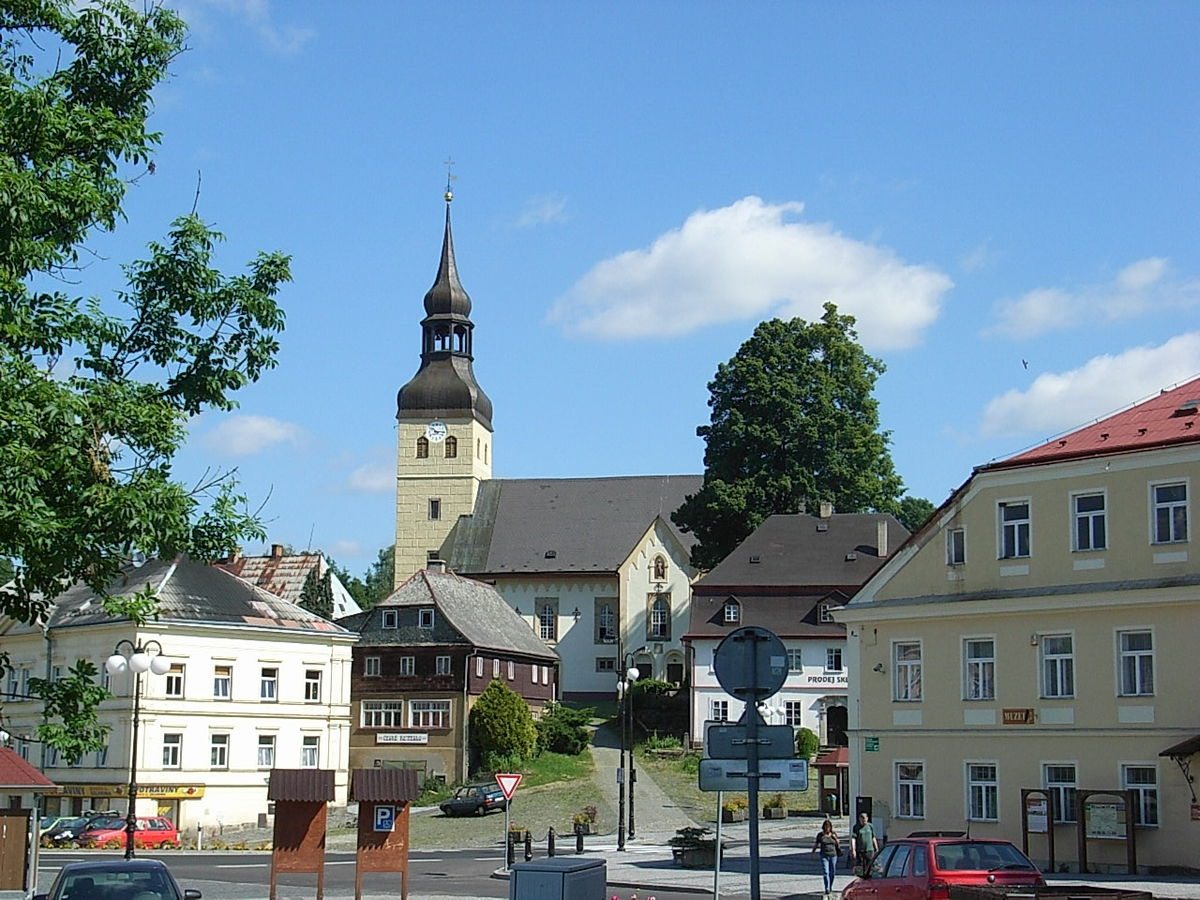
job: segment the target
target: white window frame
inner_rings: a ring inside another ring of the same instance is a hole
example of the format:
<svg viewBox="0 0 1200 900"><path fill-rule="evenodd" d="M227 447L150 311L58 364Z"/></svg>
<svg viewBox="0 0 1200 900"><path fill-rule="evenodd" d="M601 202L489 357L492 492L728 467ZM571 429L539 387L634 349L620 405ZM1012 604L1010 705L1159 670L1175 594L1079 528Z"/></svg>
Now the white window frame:
<svg viewBox="0 0 1200 900"><path fill-rule="evenodd" d="M1115 635L1117 662L1117 695L1122 697L1155 696L1155 673L1154 629L1147 628L1122 628L1116 630ZM1135 635L1143 635L1149 638L1150 648L1126 648L1126 639ZM1148 661L1148 671L1142 664Z"/></svg>
<svg viewBox="0 0 1200 900"><path fill-rule="evenodd" d="M803 672L803 658L802 647L786 648L786 655L788 666L788 674L797 674Z"/></svg>
<svg viewBox="0 0 1200 900"><path fill-rule="evenodd" d="M418 609L418 627L424 629L433 629L435 622L435 609L427 607Z"/></svg>
<svg viewBox="0 0 1200 900"><path fill-rule="evenodd" d="M729 700L710 698L709 703L709 718L711 721L724 722L730 721L729 716Z"/></svg>
<svg viewBox="0 0 1200 900"><path fill-rule="evenodd" d="M313 703L317 703L321 702L322 696L322 671L319 669L305 669L304 696L305 702Z"/></svg>
<svg viewBox="0 0 1200 900"><path fill-rule="evenodd" d="M501 667L501 662L499 658L493 658L492 677L495 679L500 677Z"/></svg>
<svg viewBox="0 0 1200 900"><path fill-rule="evenodd" d="M1071 547L1074 552L1094 552L1108 549L1107 504L1107 491L1101 490L1078 490L1070 493L1070 507L1069 514L1071 526ZM1100 508L1096 510L1079 510L1080 501L1097 498L1100 502ZM1081 527L1086 532L1086 539L1081 539ZM1097 526L1101 534L1097 536Z"/></svg>
<svg viewBox="0 0 1200 900"><path fill-rule="evenodd" d="M1014 498L997 502L998 546L998 559L1026 559L1032 556L1032 501L1028 498ZM1011 509L1015 511L1022 506L1026 509L1022 518L1006 518L1006 510ZM1020 552L1024 543L1024 552Z"/></svg>
<svg viewBox="0 0 1200 900"><path fill-rule="evenodd" d="M614 657L599 657L595 659L595 672L616 672L616 661Z"/></svg>
<svg viewBox="0 0 1200 900"><path fill-rule="evenodd" d="M181 769L182 745L183 734L177 732L163 733L162 756L162 769Z"/></svg>
<svg viewBox="0 0 1200 900"><path fill-rule="evenodd" d="M1056 823L1071 824L1076 822L1075 803L1078 780L1078 767L1075 761L1042 762L1042 773L1044 789L1054 796ZM1052 770L1065 770L1070 769L1071 776L1069 781L1062 777L1050 777L1064 775L1066 772L1052 772Z"/></svg>
<svg viewBox="0 0 1200 900"><path fill-rule="evenodd" d="M451 702L447 700L410 700L408 704L409 710L409 727L414 729L439 730L452 728L451 713Z"/></svg>
<svg viewBox="0 0 1200 900"><path fill-rule="evenodd" d="M1188 525L1190 517L1190 479L1185 478L1151 483L1149 487L1150 511L1150 535L1152 544L1184 543L1188 541ZM1183 500L1158 500L1158 489L1181 487L1184 493ZM1172 511L1182 512L1182 528L1178 527L1179 523ZM1167 513L1166 519L1160 523L1160 513Z"/></svg>
<svg viewBox="0 0 1200 900"><path fill-rule="evenodd" d="M964 773L966 781L966 817L968 821L999 822L999 789L998 762L994 760L967 760L964 764ZM990 778L985 776L990 768Z"/></svg>
<svg viewBox="0 0 1200 900"><path fill-rule="evenodd" d="M946 532L946 563L950 566L961 566L966 564L966 551L965 526L957 526L952 528L948 528Z"/></svg>
<svg viewBox="0 0 1200 900"><path fill-rule="evenodd" d="M671 593L653 593L649 597L649 613L647 621L647 639L653 641L671 641L671 626L672 612Z"/></svg>
<svg viewBox="0 0 1200 900"><path fill-rule="evenodd" d="M364 677L381 677L381 657L377 655L364 657L364 669L363 671Z"/></svg>
<svg viewBox="0 0 1200 900"><path fill-rule="evenodd" d="M723 622L726 624L738 624L741 620L741 604L735 599L731 598L725 601L723 608Z"/></svg>
<svg viewBox="0 0 1200 900"><path fill-rule="evenodd" d="M484 673L484 660L482 656L475 656L475 676L478 678L482 678Z"/></svg>
<svg viewBox="0 0 1200 900"><path fill-rule="evenodd" d="M400 676L411 676L415 675L415 656L401 656L399 659L399 672Z"/></svg>
<svg viewBox="0 0 1200 900"><path fill-rule="evenodd" d="M551 642L557 641L558 635L558 598L541 597L536 599L535 603L536 617L539 638L544 641Z"/></svg>
<svg viewBox="0 0 1200 900"><path fill-rule="evenodd" d="M320 735L303 735L300 756L300 768L318 768L320 755Z"/></svg>
<svg viewBox="0 0 1200 900"><path fill-rule="evenodd" d="M1039 635L1039 679L1042 699L1061 699L1074 698L1074 632L1053 632ZM1047 642L1055 639L1065 639L1070 642L1070 650L1066 653L1059 652L1047 653ZM1051 681L1057 682L1056 690L1051 692ZM1049 677L1053 669L1054 678Z"/></svg>
<svg viewBox="0 0 1200 900"><path fill-rule="evenodd" d="M596 643L608 643L616 640L615 617L614 608L616 601L606 598L599 603L597 610L597 626Z"/></svg>
<svg viewBox="0 0 1200 900"><path fill-rule="evenodd" d="M185 682L185 667L183 663L172 663L164 678L164 697L181 700L184 696Z"/></svg>
<svg viewBox="0 0 1200 900"><path fill-rule="evenodd" d="M1160 823L1160 815L1158 765L1153 762L1143 762L1128 761L1120 763L1120 782L1123 789L1135 791L1135 807L1133 811L1135 826L1139 828L1157 828ZM1134 770L1145 771L1153 774L1153 781L1132 781L1130 776Z"/></svg>
<svg viewBox="0 0 1200 900"><path fill-rule="evenodd" d="M394 629L398 627L398 610L394 609L384 609L381 613L381 628L386 629Z"/></svg>
<svg viewBox="0 0 1200 900"><path fill-rule="evenodd" d="M451 657L448 655L438 655L435 659L435 675L448 675L452 674L451 669Z"/></svg>
<svg viewBox="0 0 1200 900"><path fill-rule="evenodd" d="M963 699L969 701L994 701L996 696L996 640L994 635L981 635L962 638L963 682ZM990 645L988 656L972 655L972 647Z"/></svg>
<svg viewBox="0 0 1200 900"><path fill-rule="evenodd" d="M843 648L839 646L829 646L825 648L825 662L824 671L828 673L840 672L844 672L845 668Z"/></svg>
<svg viewBox="0 0 1200 900"><path fill-rule="evenodd" d="M895 786L896 817L904 819L925 819L925 764L923 760L895 761L893 770Z"/></svg>
<svg viewBox="0 0 1200 900"><path fill-rule="evenodd" d="M257 769L273 769L275 764L276 744L276 735L272 734L260 734L258 737L256 753L257 765Z"/></svg>
<svg viewBox="0 0 1200 900"><path fill-rule="evenodd" d="M893 702L921 702L923 693L922 677L923 649L921 640L896 640L892 641L893 683ZM902 648L915 648L916 656L901 657Z"/></svg>
<svg viewBox="0 0 1200 900"><path fill-rule="evenodd" d="M804 702L800 701L784 701L783 709L785 724L797 729L803 725Z"/></svg>
<svg viewBox="0 0 1200 900"><path fill-rule="evenodd" d="M428 503L428 519L432 521L441 520L441 498L429 498Z"/></svg>
<svg viewBox="0 0 1200 900"><path fill-rule="evenodd" d="M229 770L229 755L230 733L210 733L210 770Z"/></svg>
<svg viewBox="0 0 1200 900"><path fill-rule="evenodd" d="M260 672L260 702L279 702L279 668L275 666L262 666Z"/></svg>
<svg viewBox="0 0 1200 900"><path fill-rule="evenodd" d="M828 624L836 622L833 615L834 604L827 602L818 603L818 623L823 624Z"/></svg>
<svg viewBox="0 0 1200 900"><path fill-rule="evenodd" d="M516 671L515 660L507 660L507 678L510 682L515 679Z"/></svg>
<svg viewBox="0 0 1200 900"><path fill-rule="evenodd" d="M229 700L232 696L232 678L233 668L232 664L215 664L214 668L213 681L213 699Z"/></svg>
<svg viewBox="0 0 1200 900"><path fill-rule="evenodd" d="M403 727L404 701L400 699L380 699L378 700L361 700L360 705L360 728L398 728Z"/></svg>

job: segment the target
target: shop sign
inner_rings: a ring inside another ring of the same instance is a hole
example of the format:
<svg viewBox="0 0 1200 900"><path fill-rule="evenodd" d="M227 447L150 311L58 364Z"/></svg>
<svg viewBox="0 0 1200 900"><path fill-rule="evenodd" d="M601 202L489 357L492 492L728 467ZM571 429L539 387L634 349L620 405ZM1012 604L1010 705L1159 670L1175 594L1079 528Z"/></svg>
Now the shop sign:
<svg viewBox="0 0 1200 900"><path fill-rule="evenodd" d="M146 785L138 784L137 789L137 798L178 799L198 799L204 797L205 785L181 785L177 784L161 785ZM98 798L123 798L128 796L128 784L64 784L59 796Z"/></svg>
<svg viewBox="0 0 1200 900"><path fill-rule="evenodd" d="M383 733L375 735L377 744L428 744L428 734L424 732L418 733Z"/></svg>
<svg viewBox="0 0 1200 900"><path fill-rule="evenodd" d="M1030 725L1035 724L1035 710L1031 708L1004 708L1002 711L1002 723L1005 725Z"/></svg>

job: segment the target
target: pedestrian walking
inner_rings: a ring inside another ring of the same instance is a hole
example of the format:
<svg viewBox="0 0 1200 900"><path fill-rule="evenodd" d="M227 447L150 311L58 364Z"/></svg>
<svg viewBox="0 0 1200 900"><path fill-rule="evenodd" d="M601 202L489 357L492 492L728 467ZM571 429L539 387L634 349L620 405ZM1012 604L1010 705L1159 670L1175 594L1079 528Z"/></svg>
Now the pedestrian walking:
<svg viewBox="0 0 1200 900"><path fill-rule="evenodd" d="M867 878L871 877L871 866L873 859L879 848L879 843L867 812L859 812L858 822L854 830L854 836L850 846L850 854L860 871L861 877Z"/></svg>
<svg viewBox="0 0 1200 900"><path fill-rule="evenodd" d="M820 831L816 836L813 847L813 852L820 854L824 884L824 900L831 900L833 889L834 877L837 861L841 853L839 837L834 832L832 822L827 818L823 823Z"/></svg>

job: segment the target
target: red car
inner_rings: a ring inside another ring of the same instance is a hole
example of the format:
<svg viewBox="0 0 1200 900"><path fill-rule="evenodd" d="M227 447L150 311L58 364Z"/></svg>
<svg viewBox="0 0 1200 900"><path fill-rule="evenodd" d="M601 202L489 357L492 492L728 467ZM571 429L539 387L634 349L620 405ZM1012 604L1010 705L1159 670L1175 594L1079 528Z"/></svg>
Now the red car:
<svg viewBox="0 0 1200 900"><path fill-rule="evenodd" d="M137 817L134 841L136 848L172 849L180 846L178 833L175 825L170 819L163 817ZM77 839L80 847L115 848L125 847L126 841L126 819L117 817L94 821Z"/></svg>
<svg viewBox="0 0 1200 900"><path fill-rule="evenodd" d="M1044 886L1045 880L1035 864L1009 841L960 837L913 837L889 840L873 861L870 878L857 878L842 890L841 900L949 900L951 885Z"/></svg>

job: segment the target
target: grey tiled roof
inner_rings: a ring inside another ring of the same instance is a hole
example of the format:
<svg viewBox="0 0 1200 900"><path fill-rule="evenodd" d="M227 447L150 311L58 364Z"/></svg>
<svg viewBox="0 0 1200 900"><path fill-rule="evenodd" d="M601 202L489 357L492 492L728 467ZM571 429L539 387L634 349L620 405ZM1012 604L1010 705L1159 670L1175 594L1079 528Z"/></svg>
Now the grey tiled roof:
<svg viewBox="0 0 1200 900"><path fill-rule="evenodd" d="M473 515L460 518L449 546L448 560L453 571L468 574L543 573L611 573L616 571L654 520L659 515L688 550L695 541L691 535L680 532L670 520L687 495L699 491L703 478L697 475L547 479L495 479L482 483Z"/></svg>
<svg viewBox="0 0 1200 900"><path fill-rule="evenodd" d="M149 586L157 591L160 620L234 624L305 631L345 634L345 629L227 572L180 556L175 561L149 560L140 567L129 567L108 586L110 596L128 596ZM92 590L80 582L73 586L56 600L49 613L48 627L82 626L122 621L120 617L110 616ZM16 625L12 633L33 627Z"/></svg>

